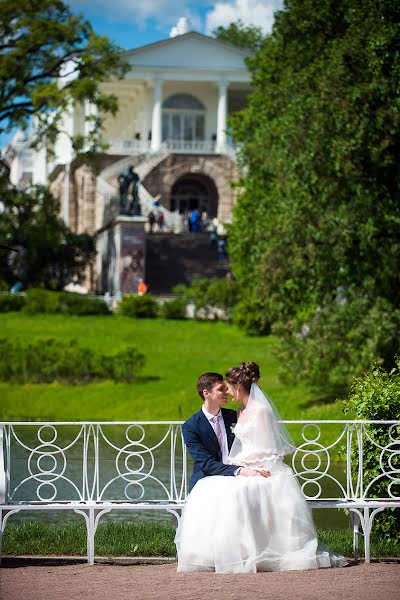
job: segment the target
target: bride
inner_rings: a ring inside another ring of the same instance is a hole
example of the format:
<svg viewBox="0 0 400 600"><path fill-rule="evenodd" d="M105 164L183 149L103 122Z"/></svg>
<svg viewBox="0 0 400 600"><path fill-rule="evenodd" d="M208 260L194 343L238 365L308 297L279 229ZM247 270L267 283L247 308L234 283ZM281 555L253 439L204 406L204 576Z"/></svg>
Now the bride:
<svg viewBox="0 0 400 600"><path fill-rule="evenodd" d="M227 390L233 401L241 403L238 421L234 429L235 438L229 453L228 463L246 469L267 472L271 476L237 477L216 475L205 477L196 483L187 500L175 539L178 555L178 572L203 571L214 571L220 573L238 573L264 571L302 570L346 565L345 559L330 552L328 548L318 545L317 537L311 514L299 485L290 467L283 463L284 455L295 451L295 446L286 428L279 423L279 414L257 384L260 375L258 365L253 362L246 362L237 367L229 369L226 374Z"/></svg>

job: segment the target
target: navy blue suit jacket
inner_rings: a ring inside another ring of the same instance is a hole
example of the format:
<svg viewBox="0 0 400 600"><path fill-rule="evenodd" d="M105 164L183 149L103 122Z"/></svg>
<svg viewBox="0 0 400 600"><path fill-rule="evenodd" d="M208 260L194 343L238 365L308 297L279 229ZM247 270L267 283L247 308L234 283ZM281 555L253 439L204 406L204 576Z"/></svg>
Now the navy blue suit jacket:
<svg viewBox="0 0 400 600"><path fill-rule="evenodd" d="M196 413L183 424L182 430L185 443L194 461L194 468L189 487L190 492L198 480L207 476L218 475L233 476L238 467L233 465L227 465L222 462L222 457L217 438L211 425L201 409ZM221 408L221 411L225 426L227 436L228 450L230 450L234 439L234 435L231 430L231 426L237 423L237 413L233 410Z"/></svg>

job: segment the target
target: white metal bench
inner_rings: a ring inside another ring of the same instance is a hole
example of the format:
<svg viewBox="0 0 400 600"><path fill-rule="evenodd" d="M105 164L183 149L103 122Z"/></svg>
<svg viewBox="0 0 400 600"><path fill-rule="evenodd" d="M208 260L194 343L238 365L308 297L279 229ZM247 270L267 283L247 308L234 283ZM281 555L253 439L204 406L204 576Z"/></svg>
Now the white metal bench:
<svg viewBox="0 0 400 600"><path fill-rule="evenodd" d="M54 423L14 422L0 423L0 552L2 534L9 518L18 513L43 510L72 511L84 517L87 531L87 553L89 565L94 563L94 538L101 517L112 511L166 511L174 515L178 523L187 495L188 458L181 431L182 421L168 422L62 422ZM301 429L301 442L291 458L291 465L301 485L309 506L313 509L324 508L347 509L352 518L354 557L358 559L358 537L361 532L364 537L365 561L370 562L370 536L375 514L389 507L400 507L400 469L392 461L400 455L400 421L284 421L294 434L296 427ZM368 481L363 470L363 440L368 439L374 444L371 432L377 426L387 428L387 445L376 445L378 476ZM339 481L332 459L340 452L345 456L343 477ZM386 494L374 497L374 485L379 481L384 481ZM354 460L354 444L360 459ZM324 435L330 440L324 443Z"/></svg>

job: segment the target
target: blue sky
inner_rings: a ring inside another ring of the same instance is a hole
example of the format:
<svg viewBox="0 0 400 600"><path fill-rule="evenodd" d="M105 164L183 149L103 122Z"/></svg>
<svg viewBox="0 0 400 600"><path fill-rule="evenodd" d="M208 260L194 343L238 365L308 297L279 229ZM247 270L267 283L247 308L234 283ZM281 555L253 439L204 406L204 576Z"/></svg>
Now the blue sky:
<svg viewBox="0 0 400 600"><path fill-rule="evenodd" d="M124 49L130 49L167 38L180 17L188 17L190 24L190 29L209 35L213 29L221 25L225 26L240 19L244 24L260 26L266 32L271 31L274 18L274 12L282 8L283 0L222 0L218 2L211 2L207 0L186 1L178 0L64 0L71 8L73 12L81 14L90 21L97 34L106 35ZM13 134L0 134L0 148L10 140Z"/></svg>
<svg viewBox="0 0 400 600"><path fill-rule="evenodd" d="M208 34L216 27L220 25L227 25L232 22L240 19L246 24L255 24L262 27L266 31L270 31L273 23L273 16L275 11L282 7L282 0L223 0L219 2L212 2L205 0L190 1L186 2L181 0L66 0L73 11L83 14L91 23L97 33L106 35L125 49L129 49L164 39L168 37L172 28L177 22L179 17L186 16L189 20L193 30Z"/></svg>

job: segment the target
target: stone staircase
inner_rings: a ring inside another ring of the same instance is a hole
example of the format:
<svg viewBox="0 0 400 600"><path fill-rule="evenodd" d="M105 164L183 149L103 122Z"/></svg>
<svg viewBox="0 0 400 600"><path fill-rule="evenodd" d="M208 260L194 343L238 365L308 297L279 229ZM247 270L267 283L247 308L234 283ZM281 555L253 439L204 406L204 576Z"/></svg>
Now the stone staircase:
<svg viewBox="0 0 400 600"><path fill-rule="evenodd" d="M101 227L118 216L120 208L119 201L118 183L117 178L119 174L127 169L131 164L135 165L135 171L142 182L148 174L162 162L168 153L159 153L154 155L149 155L145 154L136 156L130 156L122 158L106 168L98 175L96 184L97 190L97 202L99 207L100 205L104 216L102 220ZM153 201L154 199L144 186L140 184L139 191L139 196L142 215L146 217L153 208ZM178 230L180 224L179 217L162 206L157 209L164 213L164 226L172 231Z"/></svg>
<svg viewBox="0 0 400 600"><path fill-rule="evenodd" d="M210 246L210 238L208 234L192 234L188 233L180 234L158 233L146 235L146 281L149 285L149 292L158 295L170 295L174 286L180 283L190 284L193 279L201 277L210 279L218 277L224 277L230 270L229 262L225 260L218 260L217 249Z"/></svg>

